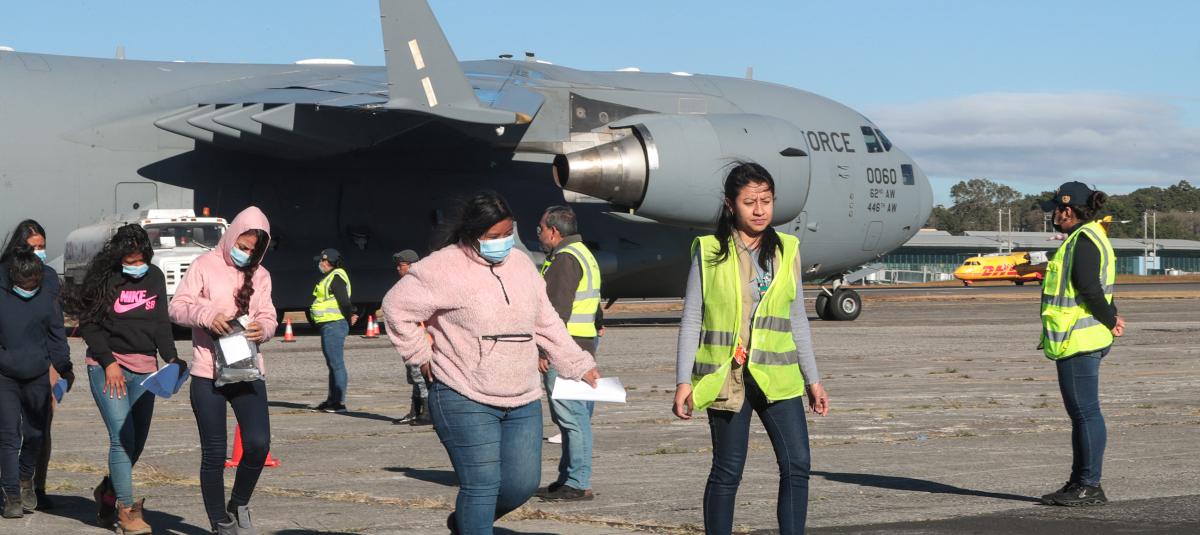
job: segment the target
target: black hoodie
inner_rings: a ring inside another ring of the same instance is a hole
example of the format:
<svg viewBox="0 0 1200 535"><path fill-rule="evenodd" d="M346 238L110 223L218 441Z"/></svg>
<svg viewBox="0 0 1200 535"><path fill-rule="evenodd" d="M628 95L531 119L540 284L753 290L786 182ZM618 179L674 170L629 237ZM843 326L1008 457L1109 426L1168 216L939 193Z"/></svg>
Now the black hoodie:
<svg viewBox="0 0 1200 535"><path fill-rule="evenodd" d="M164 273L156 266L150 265L147 274L138 280L120 273L113 273L106 284L116 289L114 302L105 306L102 316L97 320L82 321L80 325L80 332L87 345L87 356L97 361L104 367L115 361L112 353L147 355L160 355L165 362L173 362L177 357L170 320L168 316L168 300Z"/></svg>
<svg viewBox="0 0 1200 535"><path fill-rule="evenodd" d="M0 265L0 374L16 380L27 380L36 378L48 372L51 364L62 374L71 370L70 351L66 338L63 322L63 315L59 300L60 286L57 273L51 267L45 266L41 288L35 296L27 300L15 294L12 290L13 285L9 278L7 262Z"/></svg>

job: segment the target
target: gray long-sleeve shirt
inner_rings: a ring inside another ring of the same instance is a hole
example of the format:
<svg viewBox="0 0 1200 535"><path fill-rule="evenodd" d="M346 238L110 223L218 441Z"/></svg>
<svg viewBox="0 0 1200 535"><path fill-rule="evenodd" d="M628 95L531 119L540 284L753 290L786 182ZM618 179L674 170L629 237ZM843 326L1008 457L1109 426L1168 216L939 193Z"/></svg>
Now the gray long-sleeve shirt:
<svg viewBox="0 0 1200 535"><path fill-rule="evenodd" d="M686 288L683 315L681 319L677 355L677 384L691 383L691 375L700 338L703 310L702 284L699 253L692 258ZM802 285L797 273L796 297L790 309L792 335L798 352L801 371L807 384L815 384L821 382L812 347L811 333L804 304ZM752 260L757 263L757 251L753 251ZM797 256L797 267L800 260Z"/></svg>

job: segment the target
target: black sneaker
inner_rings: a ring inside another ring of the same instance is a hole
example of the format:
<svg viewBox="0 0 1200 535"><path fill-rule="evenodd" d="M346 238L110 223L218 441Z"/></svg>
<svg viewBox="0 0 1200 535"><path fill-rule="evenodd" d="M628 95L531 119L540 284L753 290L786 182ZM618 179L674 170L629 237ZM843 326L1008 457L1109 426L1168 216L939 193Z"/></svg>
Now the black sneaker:
<svg viewBox="0 0 1200 535"><path fill-rule="evenodd" d="M345 405L340 403L330 403L325 408L317 409L327 413L344 413L348 411Z"/></svg>
<svg viewBox="0 0 1200 535"><path fill-rule="evenodd" d="M542 501L557 502L582 501L589 501L595 498L591 490L585 490L577 489L568 485L563 485L541 497Z"/></svg>
<svg viewBox="0 0 1200 535"><path fill-rule="evenodd" d="M309 409L315 412L328 412L329 407L334 404L327 400Z"/></svg>
<svg viewBox="0 0 1200 535"><path fill-rule="evenodd" d="M539 498L545 498L556 491L564 485L563 483L556 482L544 487L540 488L535 492L535 496Z"/></svg>
<svg viewBox="0 0 1200 535"><path fill-rule="evenodd" d="M408 423L411 426L429 426L434 425L430 415L427 413L422 413Z"/></svg>
<svg viewBox="0 0 1200 535"><path fill-rule="evenodd" d="M403 416L392 421L393 425L412 425L412 422L416 420L417 416L413 412L409 412L409 413Z"/></svg>
<svg viewBox="0 0 1200 535"><path fill-rule="evenodd" d="M1105 505L1108 501L1103 490L1100 485L1092 486L1069 482L1057 492L1043 496L1042 503L1048 505L1055 505L1071 507Z"/></svg>

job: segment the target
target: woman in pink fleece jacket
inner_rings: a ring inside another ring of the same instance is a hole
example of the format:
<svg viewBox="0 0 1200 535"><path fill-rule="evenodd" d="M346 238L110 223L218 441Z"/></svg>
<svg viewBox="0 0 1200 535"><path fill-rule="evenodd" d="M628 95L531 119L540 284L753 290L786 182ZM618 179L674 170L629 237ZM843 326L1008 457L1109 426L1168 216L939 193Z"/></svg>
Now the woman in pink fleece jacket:
<svg viewBox="0 0 1200 535"><path fill-rule="evenodd" d="M506 201L494 192L484 191L469 199L449 244L419 262L385 296L383 304L390 339L409 366L430 363L434 382L430 387L429 408L438 435L448 453L460 484L455 511L447 520L452 533L491 534L494 521L525 503L539 486L542 426L539 351L546 355L561 377L584 380L593 385L599 377L593 358L573 341L548 299L543 281L531 260L523 254L510 255L514 242L514 218Z"/></svg>
<svg viewBox="0 0 1200 535"><path fill-rule="evenodd" d="M191 371L190 401L197 420L202 452L200 476L203 501L213 529L222 534L252 532L248 504L269 451L270 428L266 388L263 380L215 385L214 337L231 333L229 321L242 316L249 318L245 336L259 344L266 342L279 324L271 297L272 287L270 274L260 265L270 240L270 227L266 217L258 208L250 206L237 215L215 249L199 257L192 263L169 306L169 316L174 323L192 328L193 356ZM228 504L224 503L224 485L223 472L227 440L226 425L226 403L232 407L240 428L244 453L238 468ZM260 353L257 357L260 370L264 369Z"/></svg>

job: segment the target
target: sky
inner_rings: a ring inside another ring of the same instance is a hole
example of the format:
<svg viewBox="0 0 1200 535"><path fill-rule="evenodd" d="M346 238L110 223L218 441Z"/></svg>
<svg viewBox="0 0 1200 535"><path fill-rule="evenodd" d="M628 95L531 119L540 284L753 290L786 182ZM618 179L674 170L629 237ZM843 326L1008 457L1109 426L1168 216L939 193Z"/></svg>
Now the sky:
<svg viewBox="0 0 1200 535"><path fill-rule="evenodd" d="M1113 194L1186 180L1200 184L1200 2L1148 0L1135 3L1095 0L977 2L927 0L834 2L824 1L611 0L607 2L432 0L432 7L460 60L483 59L529 51L557 64L585 70L611 70L625 67L741 77L752 66L755 78L803 89L834 99L867 115L933 179L935 202L949 204L949 186L967 178L988 178L1031 194L1051 190L1066 179L1081 179ZM377 1L369 0L159 0L8 2L0 19L0 44L24 51L111 58L120 44L127 58L246 63L286 63L305 58L347 58L361 65L383 65Z"/></svg>

